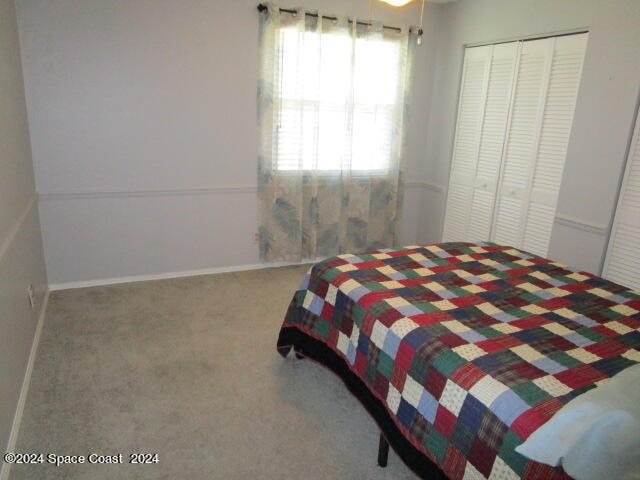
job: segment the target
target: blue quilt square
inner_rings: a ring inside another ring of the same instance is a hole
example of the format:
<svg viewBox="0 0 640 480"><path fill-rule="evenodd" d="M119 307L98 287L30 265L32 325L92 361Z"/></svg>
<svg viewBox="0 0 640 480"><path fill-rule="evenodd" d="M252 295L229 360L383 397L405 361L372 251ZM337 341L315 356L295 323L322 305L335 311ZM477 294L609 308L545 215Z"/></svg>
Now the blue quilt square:
<svg viewBox="0 0 640 480"><path fill-rule="evenodd" d="M531 407L519 397L516 393L511 390L507 390L496 398L491 405L490 409L502 422L509 426L523 413Z"/></svg>
<svg viewBox="0 0 640 480"><path fill-rule="evenodd" d="M356 348L353 343L349 342L347 352L347 357L350 364L352 365L355 363L356 355Z"/></svg>
<svg viewBox="0 0 640 480"><path fill-rule="evenodd" d="M414 315L418 315L424 313L424 312L415 306L413 305L401 305L403 306L396 307L396 310L403 314L404 316L409 317Z"/></svg>
<svg viewBox="0 0 640 480"><path fill-rule="evenodd" d="M300 290L306 290L308 287L310 279L310 275L308 272L303 278L300 284L299 289Z"/></svg>
<svg viewBox="0 0 640 480"><path fill-rule="evenodd" d="M352 290L349 294L350 297L355 301L359 301L361 298L363 296L370 292L370 290L363 286L359 286Z"/></svg>
<svg viewBox="0 0 640 480"><path fill-rule="evenodd" d="M465 399L458 416L458 421L463 423L468 430L473 433L477 433L483 420L484 415L488 408L472 395L468 394Z"/></svg>
<svg viewBox="0 0 640 480"><path fill-rule="evenodd" d="M486 337L473 330L467 330L469 331L460 332L456 334L465 340L469 343L476 343L487 339Z"/></svg>
<svg viewBox="0 0 640 480"><path fill-rule="evenodd" d="M573 332L562 336L567 340L571 342L580 347L584 347L593 344L595 342L583 336L576 332Z"/></svg>
<svg viewBox="0 0 640 480"><path fill-rule="evenodd" d="M567 369L568 368L548 357L543 357L531 362L531 363L540 369L550 374L554 374L558 373Z"/></svg>
<svg viewBox="0 0 640 480"><path fill-rule="evenodd" d="M389 274L386 276L394 280L405 280L408 278L403 273L399 272L396 272Z"/></svg>
<svg viewBox="0 0 640 480"><path fill-rule="evenodd" d="M410 346L415 350L417 349L429 340L433 338L424 328L415 328L404 337L403 341Z"/></svg>
<svg viewBox="0 0 640 480"><path fill-rule="evenodd" d="M518 319L518 317L509 314L505 312L502 312L491 315L491 317L504 323L510 322Z"/></svg>
<svg viewBox="0 0 640 480"><path fill-rule="evenodd" d="M402 398L398 409L397 416L398 418L405 427L410 428L416 413L416 409Z"/></svg>
<svg viewBox="0 0 640 480"><path fill-rule="evenodd" d="M418 410L422 416L432 424L435 422L436 415L439 403L430 393L425 390L422 394L418 407Z"/></svg>
<svg viewBox="0 0 640 480"><path fill-rule="evenodd" d="M383 351L393 359L395 359L397 351L401 342L401 340L393 331L389 330L386 335L383 346Z"/></svg>
<svg viewBox="0 0 640 480"><path fill-rule="evenodd" d="M592 319L583 315L578 316L572 319L573 321L589 328L591 328L599 325L599 323Z"/></svg>
<svg viewBox="0 0 640 480"><path fill-rule="evenodd" d="M323 299L322 299L316 295L314 295L311 303L308 309L310 311L315 314L319 316L322 311L323 308L325 303Z"/></svg>
<svg viewBox="0 0 640 480"><path fill-rule="evenodd" d="M361 352L362 354L367 355L369 350L369 346L371 342L369 337L361 332L360 330L360 332L358 340L357 350Z"/></svg>

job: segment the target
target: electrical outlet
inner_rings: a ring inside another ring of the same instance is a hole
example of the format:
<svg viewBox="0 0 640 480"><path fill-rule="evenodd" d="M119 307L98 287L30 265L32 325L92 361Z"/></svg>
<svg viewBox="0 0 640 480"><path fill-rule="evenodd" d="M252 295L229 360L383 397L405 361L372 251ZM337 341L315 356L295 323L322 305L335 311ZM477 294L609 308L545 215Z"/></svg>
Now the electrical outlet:
<svg viewBox="0 0 640 480"><path fill-rule="evenodd" d="M35 290L32 284L31 283L28 287L27 291L29 300L29 302L31 309L35 309Z"/></svg>

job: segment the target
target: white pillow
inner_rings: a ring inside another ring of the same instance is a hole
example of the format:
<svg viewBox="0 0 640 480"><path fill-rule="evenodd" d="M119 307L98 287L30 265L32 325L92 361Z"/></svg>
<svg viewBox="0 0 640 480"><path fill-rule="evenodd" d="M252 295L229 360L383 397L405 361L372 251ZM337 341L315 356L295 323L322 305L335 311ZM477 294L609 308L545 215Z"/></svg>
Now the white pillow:
<svg viewBox="0 0 640 480"><path fill-rule="evenodd" d="M539 428L522 444L515 448L517 452L532 460L552 466L561 465L567 473L577 480L605 479L628 480L640 480L640 363L624 370L605 383L573 399L563 407L547 422Z"/></svg>

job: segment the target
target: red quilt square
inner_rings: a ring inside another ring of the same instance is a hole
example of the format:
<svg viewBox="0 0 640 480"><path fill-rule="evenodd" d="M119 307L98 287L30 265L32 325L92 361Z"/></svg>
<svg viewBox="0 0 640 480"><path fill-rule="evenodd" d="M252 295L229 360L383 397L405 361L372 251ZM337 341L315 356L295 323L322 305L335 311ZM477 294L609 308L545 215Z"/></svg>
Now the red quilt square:
<svg viewBox="0 0 640 480"><path fill-rule="evenodd" d="M614 356L619 355L625 352L629 347L620 343L613 339L608 339L585 347L585 351L586 350L602 358L608 358Z"/></svg>
<svg viewBox="0 0 640 480"><path fill-rule="evenodd" d="M543 308L550 310L555 310L563 308L572 306L573 302L563 297L558 297L542 301L537 303L537 305Z"/></svg>
<svg viewBox="0 0 640 480"><path fill-rule="evenodd" d="M517 346L522 345L522 342L516 338L509 335L501 335L503 336L496 337L478 342L475 344L479 347L488 353L493 353L497 351L501 351Z"/></svg>
<svg viewBox="0 0 640 480"><path fill-rule="evenodd" d="M327 302L325 302L320 316L325 319L329 319L333 318L334 310L334 306Z"/></svg>
<svg viewBox="0 0 640 480"><path fill-rule="evenodd" d="M481 379L488 374L472 363L466 363L461 366L451 374L451 380L464 389L468 391L470 389Z"/></svg>
<svg viewBox="0 0 640 480"><path fill-rule="evenodd" d="M529 329L537 327L551 322L547 319L538 315L532 315L527 317L510 322L510 324L518 328L523 329Z"/></svg>
<svg viewBox="0 0 640 480"><path fill-rule="evenodd" d="M396 297L397 293L393 290L389 289L385 289L387 290L376 291L368 293L364 295L358 300L358 304L367 309L377 302L378 302L386 298Z"/></svg>
<svg viewBox="0 0 640 480"><path fill-rule="evenodd" d="M383 313L379 317L380 322L384 325L390 328L393 323L400 319L406 317L402 313L398 311L393 308L390 308Z"/></svg>
<svg viewBox="0 0 640 480"><path fill-rule="evenodd" d="M471 294L472 295L467 295L450 299L448 300L458 307L465 307L474 305L478 305L486 302L486 300L482 298L477 295Z"/></svg>
<svg viewBox="0 0 640 480"><path fill-rule="evenodd" d="M425 383L425 387L428 392L432 394L434 398L439 399L441 396L443 391L446 384L447 378L435 368L430 368L427 374L427 377Z"/></svg>
<svg viewBox="0 0 640 480"><path fill-rule="evenodd" d="M521 277L527 275L533 271L530 267L523 266L521 267L515 268L507 270L506 271L507 273L513 277Z"/></svg>
<svg viewBox="0 0 640 480"><path fill-rule="evenodd" d="M528 438L533 432L548 420L546 416L543 415L538 411L533 408L531 408L520 415L511 425L511 430L524 440Z"/></svg>
<svg viewBox="0 0 640 480"><path fill-rule="evenodd" d="M497 452L479 438L476 437L471 447L468 457L468 461L481 473L482 473L487 479L490 475Z"/></svg>
<svg viewBox="0 0 640 480"><path fill-rule="evenodd" d="M457 421L457 417L443 406L439 404L437 411L434 425L439 432L443 434L446 438L450 438L454 431Z"/></svg>
<svg viewBox="0 0 640 480"><path fill-rule="evenodd" d="M394 367L404 370L408 371L412 364L415 353L414 348L410 345L403 341L401 342L396 354L395 363Z"/></svg>
<svg viewBox="0 0 640 480"><path fill-rule="evenodd" d="M562 337L551 337L547 339L546 338L545 343L552 346L557 349L561 351L565 351L570 350L575 348L576 345Z"/></svg>
<svg viewBox="0 0 640 480"><path fill-rule="evenodd" d="M375 379L374 389L378 394L382 398L386 398L388 393L389 384L389 380L383 375L378 372L377 371Z"/></svg>
<svg viewBox="0 0 640 480"><path fill-rule="evenodd" d="M462 453L450 443L447 448L444 461L444 469L447 476L452 480L460 480L463 478L467 462L466 458L463 453Z"/></svg>
<svg viewBox="0 0 640 480"><path fill-rule="evenodd" d="M626 305L636 310L640 311L640 299L638 300L630 300L624 303L624 305Z"/></svg>
<svg viewBox="0 0 640 480"><path fill-rule="evenodd" d="M453 333L449 334L442 335L438 337L441 342L450 348L455 348L455 347L467 344L468 342L457 335Z"/></svg>
<svg viewBox="0 0 640 480"><path fill-rule="evenodd" d="M557 379L564 383L572 389L577 389L603 379L608 376L586 364L584 364L558 373L554 375Z"/></svg>
<svg viewBox="0 0 640 480"><path fill-rule="evenodd" d="M425 326L453 319L453 317L444 311L437 310L432 312L414 315L410 317L414 322L421 326Z"/></svg>
<svg viewBox="0 0 640 480"><path fill-rule="evenodd" d="M599 326L592 327L592 330L602 335L607 337L611 337L619 335L618 333L613 330L608 328L603 325L597 325ZM602 317L605 322L609 321L609 319L604 320L607 317Z"/></svg>

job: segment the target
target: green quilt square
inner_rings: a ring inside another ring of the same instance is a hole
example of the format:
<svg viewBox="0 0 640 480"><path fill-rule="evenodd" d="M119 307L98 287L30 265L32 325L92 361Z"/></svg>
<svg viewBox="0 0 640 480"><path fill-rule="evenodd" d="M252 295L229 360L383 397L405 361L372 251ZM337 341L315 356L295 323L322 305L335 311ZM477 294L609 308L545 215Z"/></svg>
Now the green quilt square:
<svg viewBox="0 0 640 480"><path fill-rule="evenodd" d="M447 439L435 428L431 428L427 436L423 441L425 448L429 451L434 454L439 461L443 461L445 456L448 443Z"/></svg>
<svg viewBox="0 0 640 480"><path fill-rule="evenodd" d="M562 351L557 351L548 354L549 358L568 368L572 368L578 365L582 364L582 362L571 356Z"/></svg>
<svg viewBox="0 0 640 480"><path fill-rule="evenodd" d="M330 282L342 273L344 273L336 268L332 268L322 273L322 278L327 281Z"/></svg>
<svg viewBox="0 0 640 480"><path fill-rule="evenodd" d="M519 395L527 404L533 406L544 400L551 398L551 395L544 391L531 381L527 381L520 384L511 387L513 391Z"/></svg>
<svg viewBox="0 0 640 480"><path fill-rule="evenodd" d="M448 378L457 368L464 364L468 362L452 350L444 350L437 356L433 362L433 366L441 373Z"/></svg>
<svg viewBox="0 0 640 480"><path fill-rule="evenodd" d="M603 335L591 329L586 327L582 327L575 332L595 342L597 342L601 341L604 337Z"/></svg>
<svg viewBox="0 0 640 480"><path fill-rule="evenodd" d="M411 269L407 269L409 270L405 270L402 272L407 278L412 279L420 278L423 275L418 274L415 270Z"/></svg>
<svg viewBox="0 0 640 480"><path fill-rule="evenodd" d="M519 308L515 308L507 311L508 314L515 316L519 318L524 318L532 315L531 313L526 311Z"/></svg>
<svg viewBox="0 0 640 480"><path fill-rule="evenodd" d="M429 370L429 362L425 361L420 355L415 355L411 364L408 371L408 375L412 377L417 383L423 384L426 380Z"/></svg>
<svg viewBox="0 0 640 480"><path fill-rule="evenodd" d="M483 327L476 329L477 333L486 337L487 338L492 338L500 336L505 334L502 332L500 332L488 326L484 327Z"/></svg>
<svg viewBox="0 0 640 480"><path fill-rule="evenodd" d="M361 327L364 315L365 315L365 311L361 306L356 303L352 303L352 319L355 324L359 327Z"/></svg>
<svg viewBox="0 0 640 480"><path fill-rule="evenodd" d="M378 282L369 282L362 285L368 290L372 292L379 291L387 290L388 288Z"/></svg>
<svg viewBox="0 0 640 480"><path fill-rule="evenodd" d="M330 323L318 316L313 329L315 333L316 333L324 338L328 338L330 330Z"/></svg>
<svg viewBox="0 0 640 480"><path fill-rule="evenodd" d="M616 320L621 317L623 316L623 315L615 311L609 309L605 309L600 311L601 314L606 317L612 320Z"/></svg>
<svg viewBox="0 0 640 480"><path fill-rule="evenodd" d="M379 356L377 367L378 372L388 379L391 378L394 363L392 358L385 353L385 352L381 350Z"/></svg>
<svg viewBox="0 0 640 480"><path fill-rule="evenodd" d="M501 447L498 453L499 457L513 470L520 476L523 474L527 464L527 459L515 451L515 448L523 442L513 431L508 430L505 436Z"/></svg>
<svg viewBox="0 0 640 480"><path fill-rule="evenodd" d="M430 302L416 302L412 304L426 314L437 310L439 309Z"/></svg>

